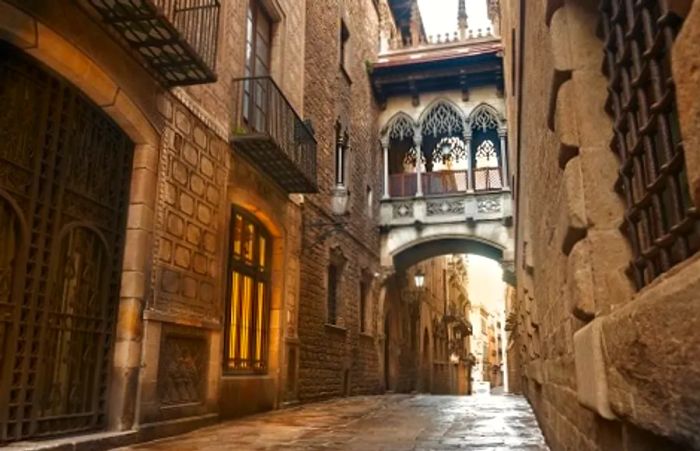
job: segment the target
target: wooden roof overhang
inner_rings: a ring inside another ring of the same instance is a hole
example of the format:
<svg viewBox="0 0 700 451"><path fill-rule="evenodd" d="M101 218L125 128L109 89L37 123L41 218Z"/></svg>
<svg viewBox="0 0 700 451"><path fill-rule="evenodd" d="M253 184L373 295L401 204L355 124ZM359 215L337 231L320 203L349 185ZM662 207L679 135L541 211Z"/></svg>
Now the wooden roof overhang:
<svg viewBox="0 0 700 451"><path fill-rule="evenodd" d="M410 95L417 99L418 94L425 92L461 89L466 97L470 87L496 84L499 89L503 89L503 76L502 45L498 40L469 45L448 46L437 48L413 49L382 56L378 60L372 67L371 74L372 87L377 100L381 106L391 97Z"/></svg>

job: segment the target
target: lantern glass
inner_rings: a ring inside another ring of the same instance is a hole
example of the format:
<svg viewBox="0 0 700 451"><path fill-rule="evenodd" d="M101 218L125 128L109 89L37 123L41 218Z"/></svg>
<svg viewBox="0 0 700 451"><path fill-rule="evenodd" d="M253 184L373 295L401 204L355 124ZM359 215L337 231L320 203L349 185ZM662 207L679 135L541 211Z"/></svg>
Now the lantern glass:
<svg viewBox="0 0 700 451"><path fill-rule="evenodd" d="M425 277L424 273L420 270L419 270L415 273L414 278L414 280L416 288L423 288L425 281Z"/></svg>

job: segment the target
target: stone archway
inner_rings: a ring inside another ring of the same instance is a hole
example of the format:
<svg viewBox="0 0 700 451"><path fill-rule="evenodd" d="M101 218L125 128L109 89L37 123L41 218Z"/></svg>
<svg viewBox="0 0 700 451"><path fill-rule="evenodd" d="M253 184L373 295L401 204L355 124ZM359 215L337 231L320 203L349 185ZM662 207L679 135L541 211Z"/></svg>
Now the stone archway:
<svg viewBox="0 0 700 451"><path fill-rule="evenodd" d="M160 134L143 111L142 100L129 94L128 90L122 89L122 80L116 79L93 58L48 26L21 10L5 2L0 4L0 38L33 58L69 82L102 111L127 135L134 145L129 198L127 208L128 222L124 239L124 257L122 262L119 313L117 319L109 395L108 426L114 430L126 430L132 427L135 420L137 389L142 349L141 345L143 321L142 312L149 281L150 255L147 250L151 248L154 226L153 219L155 210L159 160Z"/></svg>

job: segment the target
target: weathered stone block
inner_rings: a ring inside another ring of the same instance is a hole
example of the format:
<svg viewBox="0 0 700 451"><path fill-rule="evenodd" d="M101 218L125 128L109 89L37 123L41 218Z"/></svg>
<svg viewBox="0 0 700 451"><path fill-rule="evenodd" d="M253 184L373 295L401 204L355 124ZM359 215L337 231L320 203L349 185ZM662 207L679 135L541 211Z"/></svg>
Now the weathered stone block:
<svg viewBox="0 0 700 451"><path fill-rule="evenodd" d="M700 84L700 3L692 1L692 6L689 11L684 24L674 44L672 55L672 65L674 82L676 87L677 107L684 147L688 178L696 207L700 209L700 105L697 100L697 88Z"/></svg>
<svg viewBox="0 0 700 451"><path fill-rule="evenodd" d="M610 420L617 419L611 408L609 398L606 369L603 354L601 330L602 320L598 319L592 322L574 334L574 351L576 371L576 379L577 397L580 403L605 418Z"/></svg>
<svg viewBox="0 0 700 451"><path fill-rule="evenodd" d="M572 158L567 164L564 170L563 177L564 197L566 216L566 231L563 237L562 249L565 254L569 253L576 242L580 240L585 236L588 225L585 206L585 194L583 188L580 159L578 158Z"/></svg>
<svg viewBox="0 0 700 451"><path fill-rule="evenodd" d="M694 448L700 448L700 385L700 367L696 364L700 359L700 315L700 260L697 255L690 261L674 269L640 292L634 300L615 310L604 320L602 331L610 390L610 400L616 413L640 427L671 438Z"/></svg>
<svg viewBox="0 0 700 451"><path fill-rule="evenodd" d="M588 241L585 239L576 243L573 247L567 260L567 293L569 309L575 316L583 320L591 320L595 314L595 306L593 280L590 252Z"/></svg>

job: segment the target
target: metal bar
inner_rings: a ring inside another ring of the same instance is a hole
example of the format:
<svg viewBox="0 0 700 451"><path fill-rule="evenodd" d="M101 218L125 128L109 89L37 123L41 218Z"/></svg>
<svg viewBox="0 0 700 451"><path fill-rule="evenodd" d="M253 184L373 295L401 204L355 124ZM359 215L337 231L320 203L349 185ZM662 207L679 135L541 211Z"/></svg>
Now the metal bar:
<svg viewBox="0 0 700 451"><path fill-rule="evenodd" d="M681 137L673 132L677 117L674 90L670 68L670 55L675 37L682 20L671 14L665 0L602 0L600 4L601 18L605 40L605 73L608 78L608 108L614 119L614 139L612 145L620 160L618 185L622 190L627 206L625 221L633 255L631 269L636 286L639 290L664 272L696 252L700 246L700 230L698 216L687 195L687 186Z"/></svg>

